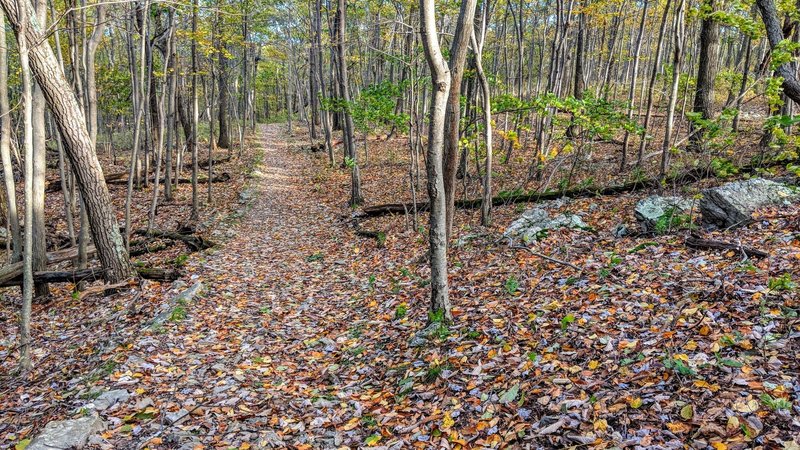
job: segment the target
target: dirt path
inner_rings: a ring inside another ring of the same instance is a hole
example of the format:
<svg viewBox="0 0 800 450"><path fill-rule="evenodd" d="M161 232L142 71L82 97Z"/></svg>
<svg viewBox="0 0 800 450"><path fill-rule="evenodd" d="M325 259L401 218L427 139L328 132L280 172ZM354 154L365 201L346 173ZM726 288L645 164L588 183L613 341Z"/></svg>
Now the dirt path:
<svg viewBox="0 0 800 450"><path fill-rule="evenodd" d="M246 444L279 447L304 444L320 448L363 442L364 436L357 432L338 432L333 428L361 415L363 406L353 400L366 393L362 386L372 384L369 378L347 381L348 371L342 369L343 355L361 351L344 348L357 334L365 316L350 301L349 291L362 288L363 281L354 280L348 267L351 247L344 244L349 234L336 219L339 213L314 200L308 185L309 164L304 154L289 149L282 136L283 127L271 126L263 128L264 162L254 178L254 187L258 192L232 239L205 260L193 260L187 267L193 278L205 283L204 293L179 309L165 324L133 344L131 355L115 376L117 386L138 392L133 410L142 411L151 405L161 413L130 436L116 432L109 440L120 446L145 443L150 435L165 444L231 446ZM188 410L189 416L169 425Z"/></svg>

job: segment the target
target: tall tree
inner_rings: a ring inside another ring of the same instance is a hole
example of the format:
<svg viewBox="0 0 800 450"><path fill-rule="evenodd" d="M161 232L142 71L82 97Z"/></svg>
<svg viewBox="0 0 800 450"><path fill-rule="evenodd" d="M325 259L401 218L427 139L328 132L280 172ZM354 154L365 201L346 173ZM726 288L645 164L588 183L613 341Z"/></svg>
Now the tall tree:
<svg viewBox="0 0 800 450"><path fill-rule="evenodd" d="M427 188L430 206L429 223L430 264L431 274L431 298L430 309L434 315L439 315L447 321L452 321L452 316L447 275L447 205L445 197L445 185L443 173L443 165L446 111L451 84L450 70L447 62L442 54L437 35L434 0L420 0L421 33L424 52L431 72L432 81L433 101L430 110L427 156L425 163L427 175Z"/></svg>
<svg viewBox="0 0 800 450"><path fill-rule="evenodd" d="M22 240L18 214L13 169L11 159L11 132L12 128L8 92L8 54L6 42L5 19L4 15L0 13L0 156L2 164L5 194L7 205L6 213L7 221L11 234L12 253L10 257L10 262L18 262L22 257Z"/></svg>
<svg viewBox="0 0 800 450"><path fill-rule="evenodd" d="M461 6L450 50L449 71L450 69L451 80L446 108L443 171L444 169L444 191L446 199L446 238L448 243L452 230L455 207L456 174L457 176L460 132L461 106L461 87L465 66L467 52L469 48L470 38L473 32L476 0L462 0Z"/></svg>
<svg viewBox="0 0 800 450"><path fill-rule="evenodd" d="M696 91L693 106L693 112L699 114L702 119L707 120L711 119L713 115L714 82L716 78L719 48L719 25L714 17L715 5L715 0L704 0L701 7L702 19L699 44L700 50L698 65ZM692 122L690 138L690 147L699 150L703 142L703 132Z"/></svg>
<svg viewBox="0 0 800 450"><path fill-rule="evenodd" d="M0 0L1 5L19 40L28 45L31 71L42 90L62 137L66 144L65 149L72 165L79 190L85 205L97 253L105 272L105 279L112 283L120 282L132 275L133 269L122 238L102 171L89 135L83 113L47 39L42 34L42 29L34 15L30 14L33 9L29 0ZM30 26L22 27L24 14L28 14Z"/></svg>
<svg viewBox="0 0 800 450"><path fill-rule="evenodd" d="M351 188L350 205L356 205L362 203L361 186L361 181L357 153L355 147L354 125L350 108L351 101L348 74L348 70L346 60L346 0L338 0L337 15L337 59L339 78L340 91L344 108L343 112L344 120L343 132L348 164L351 170Z"/></svg>

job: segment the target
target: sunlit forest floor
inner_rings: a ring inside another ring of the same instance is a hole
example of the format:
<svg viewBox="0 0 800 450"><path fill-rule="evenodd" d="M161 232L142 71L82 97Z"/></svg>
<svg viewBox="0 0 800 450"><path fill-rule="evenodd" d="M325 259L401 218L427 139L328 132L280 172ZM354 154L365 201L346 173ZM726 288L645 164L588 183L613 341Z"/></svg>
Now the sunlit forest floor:
<svg viewBox="0 0 800 450"><path fill-rule="evenodd" d="M261 163L248 177L241 161L231 163L232 184L215 185L215 207L204 210L203 222L220 247L185 257L158 255L158 265L169 259L184 266L185 277L175 286L146 283L117 296L71 296L67 286L55 288L51 301L34 309L35 371L25 382L4 376L0 392L0 442L12 445L36 433L49 419L75 417L80 407L103 389L126 389L132 397L104 412L108 429L92 441L97 448L329 448L342 447L428 448L507 447L534 448L592 447L693 448L791 448L800 430L800 325L797 281L800 277L800 208L783 206L761 210L747 228L700 233L769 252L769 258L743 259L738 253L692 250L683 245L689 230L676 230L664 235L615 237L611 231L623 223L634 231L633 204L651 192L550 202L547 209L579 214L589 229L559 229L530 244L532 250L573 264L578 270L508 246L501 233L528 205L497 206L492 227L480 228L478 211L458 210L453 245L449 252L454 325L433 327L420 339L427 322L428 269L425 261L427 217L420 215L421 234L404 215L364 220L362 227L384 233L385 241L356 236L347 202L350 178L346 170L327 167L327 155L308 152L306 136L287 137L284 124L262 127L243 159ZM362 173L367 204L409 200L407 142L401 139L371 141ZM627 179L631 173L617 174L614 144L597 145L591 159L580 164L574 184L591 177L600 186ZM5 372L14 364L16 293L8 291L0 309L0 354ZM496 191L515 190L527 175L529 156L520 148L507 166L497 163ZM204 286L199 296L173 307L166 322L147 327L160 305L197 281ZM190 187L182 184L175 211L161 212L164 228L187 215ZM666 187L665 192L689 196L723 180L708 180L686 186ZM259 192L247 208L237 204L237 191L246 184ZM728 157L745 162L758 151L745 142ZM466 197L478 197L477 181L468 181ZM654 172L658 158L650 159L645 174ZM688 167L695 154L676 158ZM148 203L146 190L140 194L143 210Z"/></svg>

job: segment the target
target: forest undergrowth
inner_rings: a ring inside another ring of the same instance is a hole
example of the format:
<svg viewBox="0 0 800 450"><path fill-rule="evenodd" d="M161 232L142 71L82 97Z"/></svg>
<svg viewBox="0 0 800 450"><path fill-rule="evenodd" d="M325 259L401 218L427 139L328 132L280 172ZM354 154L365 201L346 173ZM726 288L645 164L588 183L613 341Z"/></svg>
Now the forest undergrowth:
<svg viewBox="0 0 800 450"><path fill-rule="evenodd" d="M106 389L126 389L132 396L102 413L109 427L91 444L98 448L359 448L591 447L694 448L798 448L799 357L800 207L784 206L759 211L750 225L733 230L707 231L698 226L662 230L664 234L615 237L612 231L622 224L635 231L634 204L650 192L549 202L539 206L580 215L588 228L555 230L530 243L530 251L511 247L501 233L528 205L497 205L492 227L479 227L479 211L459 210L449 256L454 322L449 326L428 313L425 219L414 229L411 216L380 217L361 222L363 229L380 230L382 238L359 237L352 225L353 209L347 206L349 174L328 166L324 155L307 152L305 137L286 137L284 124L263 127L245 158L260 159L260 166L247 174L230 169L234 181L215 188L217 205L237 205L237 193L248 183L259 192L233 222L230 207L206 208L203 218L219 247L186 256L161 253L158 258L182 265L185 275L176 285L145 283L112 297L71 295L68 284L60 287L48 304L35 306L35 369L25 384L5 377L0 408L12 420L0 423L0 438L6 446L25 441L51 419L80 416L79 406ZM401 198L385 180L408 173L400 141L375 144L364 169L363 185L368 205ZM694 250L684 244L691 232L768 251L767 258L749 259L734 251ZM174 306L159 326L146 326L164 302L198 281L203 284L200 295ZM13 301L2 302L4 352L14 343ZM669 189L688 196L722 180L715 179ZM169 221L181 220L189 188L181 188Z"/></svg>

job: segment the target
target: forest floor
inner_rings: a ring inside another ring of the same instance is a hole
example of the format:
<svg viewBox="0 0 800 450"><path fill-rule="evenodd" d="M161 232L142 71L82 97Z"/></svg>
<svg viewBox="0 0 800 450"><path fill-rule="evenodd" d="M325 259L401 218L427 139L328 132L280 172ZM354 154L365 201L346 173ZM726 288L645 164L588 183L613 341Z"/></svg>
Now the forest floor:
<svg viewBox="0 0 800 450"><path fill-rule="evenodd" d="M754 223L740 230L706 233L713 238L736 241L768 251L768 259L744 260L734 252L697 251L684 247L685 230L661 236L614 237L611 230L622 221L632 223L633 204L647 193L549 203L550 210L579 212L591 230L559 230L532 244L532 249L579 266L577 270L510 247L499 239L504 229L523 209L518 206L498 206L492 228L478 227L476 211L459 211L450 262L454 325L430 327L422 339L427 320L428 271L423 259L427 240L401 216L369 220L363 227L384 231L386 242L356 236L346 205L349 175L326 167L325 157L301 150L301 139L285 137L285 126L272 125L261 128L258 141L264 150L259 168L249 175L253 197L220 246L187 258L185 279L169 289L145 287L138 295L157 305L197 282L203 286L197 297L173 304L166 320L156 326L146 326L155 307L139 308L140 297L57 299L48 308L88 309L85 323L60 324L67 339L96 339L82 349L100 362L95 370L82 374L55 371L1 393L0 414L0 443L13 445L43 426L43 419L75 416L77 407L106 389L126 389L132 397L102 412L109 428L92 444L99 448L466 448L561 448L569 446L663 448L798 448L800 428L800 308L796 284L800 275L800 208L796 206L762 210ZM366 178L365 192L381 191L381 180ZM98 328L115 338L97 341Z"/></svg>

